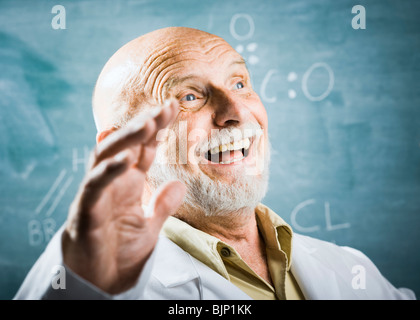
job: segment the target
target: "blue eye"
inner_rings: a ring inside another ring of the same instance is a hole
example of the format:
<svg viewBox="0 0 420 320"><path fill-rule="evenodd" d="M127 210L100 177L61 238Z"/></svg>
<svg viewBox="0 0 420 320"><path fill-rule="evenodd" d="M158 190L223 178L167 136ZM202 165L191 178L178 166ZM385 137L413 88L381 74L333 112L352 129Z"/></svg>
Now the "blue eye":
<svg viewBox="0 0 420 320"><path fill-rule="evenodd" d="M195 95L193 94L189 94L185 96L180 100L183 101L193 101L197 99Z"/></svg>
<svg viewBox="0 0 420 320"><path fill-rule="evenodd" d="M234 86L234 90L236 90L244 88L244 86L243 82L237 82Z"/></svg>

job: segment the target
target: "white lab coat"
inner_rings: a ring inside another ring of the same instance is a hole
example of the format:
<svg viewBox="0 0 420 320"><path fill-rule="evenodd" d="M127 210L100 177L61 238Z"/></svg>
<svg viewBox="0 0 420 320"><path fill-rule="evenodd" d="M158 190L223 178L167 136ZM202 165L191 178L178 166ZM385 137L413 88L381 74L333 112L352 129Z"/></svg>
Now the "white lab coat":
<svg viewBox="0 0 420 320"><path fill-rule="evenodd" d="M251 298L223 277L190 255L166 237L161 236L138 281L133 288L117 296L110 296L66 269L65 273L66 277L65 282L60 284L66 289L53 289L52 283L54 277L58 277L56 265L63 265L61 250L62 227L53 238L42 255L31 269L14 299L170 299L243 300ZM351 248L338 246L330 243L294 233L293 237L292 260L291 271L299 285L306 299L415 299L415 295L411 290L403 288L397 289L384 278L372 262L361 252Z"/></svg>

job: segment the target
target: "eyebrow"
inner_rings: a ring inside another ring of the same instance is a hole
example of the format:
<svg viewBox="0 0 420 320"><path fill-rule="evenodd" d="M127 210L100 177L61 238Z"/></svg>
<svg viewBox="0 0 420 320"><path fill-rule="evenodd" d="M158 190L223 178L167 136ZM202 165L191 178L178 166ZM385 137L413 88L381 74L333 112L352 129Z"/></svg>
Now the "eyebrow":
<svg viewBox="0 0 420 320"><path fill-rule="evenodd" d="M189 81L189 80L199 78L195 75L192 74L181 77L174 77L168 80L163 86L162 92L164 97L167 98L167 96L170 90L175 87L181 84L182 83Z"/></svg>
<svg viewBox="0 0 420 320"><path fill-rule="evenodd" d="M237 65L244 66L248 73L249 75L249 70L246 62L244 58L240 57L240 59L238 59L232 62L229 66L230 67Z"/></svg>
<svg viewBox="0 0 420 320"><path fill-rule="evenodd" d="M190 74L182 77L174 77L172 78L164 84L163 89L164 96L166 96L169 91L173 88L181 84L190 80L198 78L195 74ZM233 61L229 64L227 68L231 68L233 66L238 65L245 66L248 72L248 69L246 63L246 62L241 56L240 58Z"/></svg>
<svg viewBox="0 0 420 320"><path fill-rule="evenodd" d="M232 62L229 66L236 65L236 64L243 65L246 67L247 67L246 62L244 59L245 58L240 57L240 58Z"/></svg>

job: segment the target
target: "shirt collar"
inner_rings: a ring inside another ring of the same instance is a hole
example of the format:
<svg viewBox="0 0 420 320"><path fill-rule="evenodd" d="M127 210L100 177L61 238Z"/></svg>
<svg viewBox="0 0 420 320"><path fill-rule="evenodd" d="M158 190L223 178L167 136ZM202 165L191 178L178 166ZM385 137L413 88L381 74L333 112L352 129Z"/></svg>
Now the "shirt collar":
<svg viewBox="0 0 420 320"><path fill-rule="evenodd" d="M292 229L284 220L268 207L260 203L255 210L257 219L257 223L260 231L264 239L267 248L281 250L285 252L287 259L287 270L289 270L292 262L292 258L291 254L292 248L292 241L293 233Z"/></svg>

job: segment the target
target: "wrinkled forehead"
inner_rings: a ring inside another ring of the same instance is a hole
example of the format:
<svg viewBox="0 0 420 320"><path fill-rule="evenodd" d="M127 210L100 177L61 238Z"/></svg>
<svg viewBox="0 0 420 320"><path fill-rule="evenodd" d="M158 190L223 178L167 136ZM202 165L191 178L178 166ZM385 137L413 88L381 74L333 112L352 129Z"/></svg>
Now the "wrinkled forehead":
<svg viewBox="0 0 420 320"><path fill-rule="evenodd" d="M190 39L176 39L159 48L154 48L147 59L142 66L140 73L140 77L144 80L144 92L150 94L156 98L161 98L165 95L162 91L167 83L186 75L196 74L197 75L216 76L224 71L231 65L233 60L239 61L243 61L240 55L225 41L218 37L202 36L204 37L194 37Z"/></svg>
<svg viewBox="0 0 420 320"><path fill-rule="evenodd" d="M162 98L162 89L165 83L172 80L194 72L198 74L205 69L212 75L216 76L232 64L232 60L244 62L242 57L222 38L206 33L200 33L189 36L169 38L158 37L137 42L135 41L125 47L122 54L117 55L105 69L99 83L110 90L118 88L117 92L134 94L133 89L143 94L147 99Z"/></svg>
<svg viewBox="0 0 420 320"><path fill-rule="evenodd" d="M199 36L188 38L175 39L169 42L151 47L147 58L143 63L145 68L152 68L162 64L170 65L185 60L196 60L210 63L215 62L222 62L226 55L233 54L237 54L235 50L224 40L218 37L212 35L210 36Z"/></svg>

